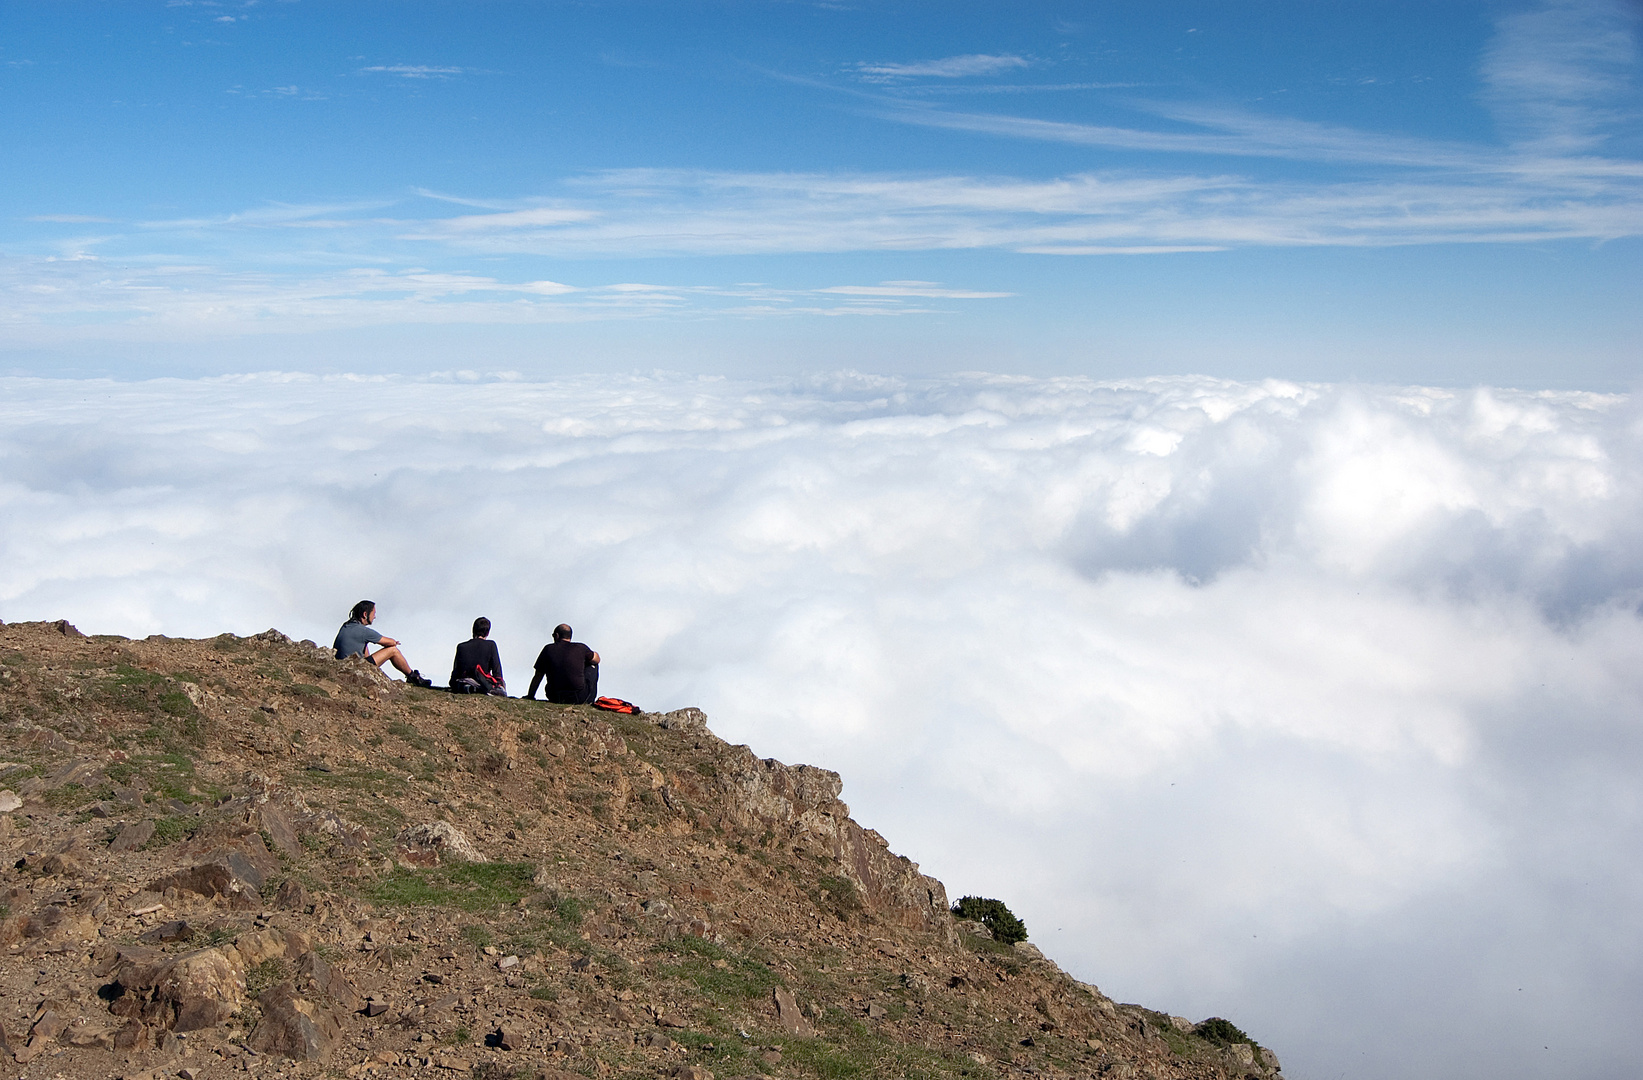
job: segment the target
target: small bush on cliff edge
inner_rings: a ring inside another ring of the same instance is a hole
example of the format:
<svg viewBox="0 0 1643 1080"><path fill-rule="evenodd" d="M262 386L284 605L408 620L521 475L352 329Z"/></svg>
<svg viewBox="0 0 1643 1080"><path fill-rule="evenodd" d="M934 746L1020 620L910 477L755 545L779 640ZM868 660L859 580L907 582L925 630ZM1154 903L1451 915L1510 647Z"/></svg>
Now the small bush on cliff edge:
<svg viewBox="0 0 1643 1080"><path fill-rule="evenodd" d="M1250 1043L1254 1042L1244 1032L1229 1021L1219 1017L1212 1017L1194 1027L1194 1033L1208 1041L1222 1045L1245 1042Z"/></svg>
<svg viewBox="0 0 1643 1080"><path fill-rule="evenodd" d="M952 914L959 919L979 921L991 932L995 940L1009 945L1027 940L1028 934L1024 923L1012 913L1002 901L995 899L965 896L952 909Z"/></svg>

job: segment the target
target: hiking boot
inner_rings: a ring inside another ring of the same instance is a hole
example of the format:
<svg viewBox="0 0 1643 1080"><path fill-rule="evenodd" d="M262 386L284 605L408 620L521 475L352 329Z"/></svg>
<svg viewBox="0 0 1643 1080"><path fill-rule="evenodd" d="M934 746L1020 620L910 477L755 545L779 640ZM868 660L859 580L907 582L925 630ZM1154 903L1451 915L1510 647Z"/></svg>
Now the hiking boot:
<svg viewBox="0 0 1643 1080"><path fill-rule="evenodd" d="M419 670L413 670L407 680L413 685L423 688L432 688L433 684L432 681L422 676Z"/></svg>

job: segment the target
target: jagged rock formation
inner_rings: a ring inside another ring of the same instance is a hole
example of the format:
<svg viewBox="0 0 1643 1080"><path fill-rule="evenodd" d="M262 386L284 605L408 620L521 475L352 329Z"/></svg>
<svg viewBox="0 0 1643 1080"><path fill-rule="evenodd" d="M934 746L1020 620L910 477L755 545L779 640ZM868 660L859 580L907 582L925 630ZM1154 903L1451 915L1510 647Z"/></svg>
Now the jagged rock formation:
<svg viewBox="0 0 1643 1080"><path fill-rule="evenodd" d="M0 1026L0 1051L31 1077L216 1076L278 1060L286 1075L400 1076L435 1068L482 1077L948 1077L1275 1078L1277 1059L1223 1021L1206 1026L1114 1001L1062 971L1028 942L1009 947L950 917L944 886L850 818L837 773L773 761L713 737L700 710L621 718L585 708L420 691L277 633L193 641L86 636L64 622L0 625Z"/></svg>

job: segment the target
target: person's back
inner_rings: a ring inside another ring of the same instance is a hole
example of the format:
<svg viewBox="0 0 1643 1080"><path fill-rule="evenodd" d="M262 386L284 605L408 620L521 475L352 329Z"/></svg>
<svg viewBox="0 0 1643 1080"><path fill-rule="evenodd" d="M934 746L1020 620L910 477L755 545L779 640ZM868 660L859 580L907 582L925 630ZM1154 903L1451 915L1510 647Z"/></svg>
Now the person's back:
<svg viewBox="0 0 1643 1080"><path fill-rule="evenodd" d="M464 680L470 680L489 693L505 696L506 692L497 645L488 639L491 624L488 618L482 617L474 621L472 638L459 644L456 648L450 683L452 690L457 690Z"/></svg>
<svg viewBox="0 0 1643 1080"><path fill-rule="evenodd" d="M571 641L572 630L568 625L562 624L554 630L553 641L542 649L534 665L535 673L526 698L534 698L538 686L546 679L547 698L550 702L562 704L588 704L596 699L600 655L584 644Z"/></svg>

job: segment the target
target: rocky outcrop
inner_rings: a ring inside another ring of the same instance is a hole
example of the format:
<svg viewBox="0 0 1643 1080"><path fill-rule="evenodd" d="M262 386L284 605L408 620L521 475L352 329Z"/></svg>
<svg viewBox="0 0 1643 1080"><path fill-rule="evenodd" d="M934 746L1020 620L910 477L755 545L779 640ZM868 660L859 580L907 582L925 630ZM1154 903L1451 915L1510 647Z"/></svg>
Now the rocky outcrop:
<svg viewBox="0 0 1643 1080"><path fill-rule="evenodd" d="M406 827L394 839L399 860L411 866L434 866L446 861L485 862L484 856L458 828L447 821L436 821Z"/></svg>
<svg viewBox="0 0 1643 1080"><path fill-rule="evenodd" d="M257 1000L263 1014L247 1040L249 1046L260 1053L277 1054L304 1061L321 1061L328 1055L342 1028L342 1018L337 1008L325 1006L299 995L295 981L286 981L264 992Z"/></svg>
<svg viewBox="0 0 1643 1080"><path fill-rule="evenodd" d="M783 836L820 846L835 862L839 873L854 885L864 908L875 915L900 926L952 934L946 889L941 882L920 872L917 863L891 852L882 836L855 823L841 799L842 778L835 772L807 765L786 765L773 759L760 759L746 746L729 747L730 764L719 777L725 821L739 830L757 832L768 828ZM678 714L664 714L662 721Z"/></svg>
<svg viewBox="0 0 1643 1080"><path fill-rule="evenodd" d="M257 832L249 827L221 826L203 830L180 848L180 855L202 857L193 865L161 876L150 883L148 889L163 896L171 891L221 899L230 907L242 909L261 908L260 892L270 872L278 865Z"/></svg>
<svg viewBox="0 0 1643 1080"><path fill-rule="evenodd" d="M237 953L217 947L199 949L173 956L146 946L121 946L112 958L113 982L104 995L111 998L110 1013L137 1022L146 1028L187 1032L211 1027L237 1013L246 1000L245 969Z"/></svg>

